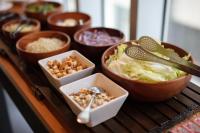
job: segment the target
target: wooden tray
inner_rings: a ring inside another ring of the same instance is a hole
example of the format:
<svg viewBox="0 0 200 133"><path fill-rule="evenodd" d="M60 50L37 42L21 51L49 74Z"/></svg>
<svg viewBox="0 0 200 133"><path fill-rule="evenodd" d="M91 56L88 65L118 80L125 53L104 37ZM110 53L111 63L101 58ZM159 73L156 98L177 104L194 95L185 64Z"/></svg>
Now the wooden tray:
<svg viewBox="0 0 200 133"><path fill-rule="evenodd" d="M200 99L200 87L197 86L191 83L189 83L187 88L186 88L178 95L164 102L156 103L140 103L127 99L123 106L119 112L116 117L106 121L103 123L92 128L88 128L87 126L76 123L76 117L71 110L64 100L60 93L57 92L56 89L51 86L42 72L39 67L34 67L28 66L18 57L16 53L12 52L3 42L0 42L0 54L10 61L17 69L26 81L31 87L35 96L40 100L47 100L47 106L54 114L58 119L63 126L63 127L70 128L70 132L81 132L107 133L112 132L116 133L137 132L161 132L167 129L186 118L190 116L197 111L199 111Z"/></svg>

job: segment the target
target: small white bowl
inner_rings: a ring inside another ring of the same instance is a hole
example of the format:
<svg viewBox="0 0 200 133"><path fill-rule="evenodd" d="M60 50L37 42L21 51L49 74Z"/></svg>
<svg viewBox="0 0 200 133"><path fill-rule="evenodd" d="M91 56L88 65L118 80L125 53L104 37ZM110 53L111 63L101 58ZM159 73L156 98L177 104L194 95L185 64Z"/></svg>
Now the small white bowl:
<svg viewBox="0 0 200 133"><path fill-rule="evenodd" d="M95 67L95 64L90 61L82 55L77 51L76 50L73 50L60 54L43 59L39 60L38 62L41 68L48 79L53 86L58 89L61 86L69 83L74 81L85 77L92 74L93 71ZM49 72L47 64L48 60L49 61L57 60L60 61L69 56L73 56L77 57L78 61L82 64L87 66L87 68L79 71L75 73L64 76L60 78L58 78Z"/></svg>
<svg viewBox="0 0 200 133"><path fill-rule="evenodd" d="M63 86L59 88L61 93L64 97L66 101L69 105L73 112L77 115L82 111L83 111L83 108L77 103L73 100L71 96L69 96L70 94L78 92L82 88L89 88L94 86L99 87L105 90L110 96L114 96L115 98L110 101L91 110L90 114L91 118L90 117L90 122L86 124L87 126L92 127L97 125L115 116L116 115L123 104L128 95L128 92L124 89L105 76L101 73L97 73L90 76L76 81L69 84Z"/></svg>

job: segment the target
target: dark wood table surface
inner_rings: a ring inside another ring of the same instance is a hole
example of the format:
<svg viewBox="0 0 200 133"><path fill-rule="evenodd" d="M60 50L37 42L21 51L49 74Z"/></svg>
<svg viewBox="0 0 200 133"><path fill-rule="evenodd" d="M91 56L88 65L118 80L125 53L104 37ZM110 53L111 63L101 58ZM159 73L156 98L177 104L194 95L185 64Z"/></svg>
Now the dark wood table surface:
<svg viewBox="0 0 200 133"><path fill-rule="evenodd" d="M90 132L97 133L108 133L112 132L116 133L137 132L135 133L156 132L161 132L172 126L176 124L182 120L196 112L200 104L200 88L192 83L189 83L187 87L181 93L174 97L164 102L154 103L141 103L134 101L130 99L127 99L123 106L115 117L103 123L92 128L88 128L87 126L76 123L76 117L73 113L69 107L65 102L62 97L48 82L46 78L38 67L35 72L35 70L24 71L23 68L20 68L20 62L18 56L9 50L2 41L0 43L0 47L8 52L13 59L9 59L6 54L6 56L2 54L0 57L0 67L1 71L5 74L5 77L0 76L0 81L6 82L12 84L14 88L20 95L30 108L38 119L47 130L53 132L77 132L86 133ZM34 79L34 82L39 82L39 91L34 91L32 83L27 81ZM44 98L37 98L36 92ZM36 125L36 129L32 129L37 132L38 130ZM9 81L4 80L6 76ZM26 79L28 75L29 79ZM29 124L34 124L30 122Z"/></svg>

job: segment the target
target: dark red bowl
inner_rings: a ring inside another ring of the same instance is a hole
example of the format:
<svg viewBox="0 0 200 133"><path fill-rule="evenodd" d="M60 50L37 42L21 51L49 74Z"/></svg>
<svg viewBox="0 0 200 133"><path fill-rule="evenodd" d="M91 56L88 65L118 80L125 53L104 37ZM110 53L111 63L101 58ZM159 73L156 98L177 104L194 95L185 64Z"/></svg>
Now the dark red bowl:
<svg viewBox="0 0 200 133"><path fill-rule="evenodd" d="M118 44L118 43L111 44L97 45L88 45L83 42L79 40L80 35L84 32L87 31L93 31L91 32L95 31L93 30L106 31L109 35L117 37L120 39L119 43L121 42L124 42L125 38L124 34L120 31L116 29L101 27L98 27L94 28L89 28L80 30L75 33L74 38L75 43L74 46L75 44L75 49L76 49L82 53L84 55L93 61L97 63L100 62L101 58L102 55L105 50L110 47L114 45Z"/></svg>
<svg viewBox="0 0 200 133"><path fill-rule="evenodd" d="M117 45L114 46L106 50L103 55L101 60L102 64L102 69L104 74L106 75L114 81L129 91L131 97L137 100L141 101L156 102L165 100L170 98L181 92L182 90L186 88L187 85L191 78L191 75L189 74L186 75L173 80L165 81L154 83L147 83L143 81L136 80L132 80L121 76L112 72L107 66L105 62L109 57L109 56L113 54L115 49L116 49ZM162 42L162 44L166 47L164 48L169 48L173 49L181 56L187 55L189 53L174 45L168 43ZM189 59L192 60L192 58Z"/></svg>

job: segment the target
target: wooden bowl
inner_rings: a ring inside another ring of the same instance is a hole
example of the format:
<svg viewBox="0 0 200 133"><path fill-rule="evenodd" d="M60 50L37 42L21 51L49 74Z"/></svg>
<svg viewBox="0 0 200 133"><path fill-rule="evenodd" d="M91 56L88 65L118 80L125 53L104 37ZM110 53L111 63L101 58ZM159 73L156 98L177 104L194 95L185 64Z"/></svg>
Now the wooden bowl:
<svg viewBox="0 0 200 133"><path fill-rule="evenodd" d="M102 27L95 27L97 28L92 28L82 29L76 32L74 36L75 45L75 49L77 49L79 51L88 58L96 63L100 62L101 58L102 55L105 50L110 47L117 44L117 43L112 44L96 45L88 45L83 42L79 40L80 35L84 32L87 31L92 31L92 32L96 30L101 31L106 31L109 35L114 36L120 38L119 44L120 42L124 42L125 38L124 34L120 31L115 29Z"/></svg>
<svg viewBox="0 0 200 133"><path fill-rule="evenodd" d="M12 0L13 7L10 9L9 10L9 11L14 13L23 14L25 10L25 6L24 6L26 3L26 1L14 1ZM27 0L27 2L28 2L28 1Z"/></svg>
<svg viewBox="0 0 200 133"><path fill-rule="evenodd" d="M15 19L19 18L19 14L10 12L0 12L0 27L4 26L2 25L13 19ZM2 27L1 30L2 32ZM6 16L7 16L7 17L6 18Z"/></svg>
<svg viewBox="0 0 200 133"><path fill-rule="evenodd" d="M38 2L34 2L27 5L25 11L25 13L28 17L37 19L41 22L42 26L43 27L45 28L43 29L47 28L47 18L51 15L55 13L57 13L62 12L62 8L63 8L61 4L57 2L40 1L39 1ZM46 4L53 4L55 8L55 10L51 12L49 12L45 14L37 12L32 12L28 10L28 7L34 5L43 5Z"/></svg>
<svg viewBox="0 0 200 133"><path fill-rule="evenodd" d="M88 14L77 12L64 12L66 13L62 13L52 14L52 15L48 17L47 22L48 22L48 26L51 30L55 30L67 33L72 39L74 34L74 33L79 30L84 28L88 28L91 27L91 18ZM66 19L75 19L76 21L83 20L83 24L81 25L79 24L71 27L67 26L60 26L56 23L59 21L64 21Z"/></svg>
<svg viewBox="0 0 200 133"><path fill-rule="evenodd" d="M108 68L105 62L108 59L109 55L113 54L115 49L116 49L117 45L106 50L103 55L101 60L102 64L102 70L104 74L105 74L114 81L126 89L130 92L130 96L135 99L140 101L155 102L162 101L170 98L181 92L187 85L191 78L191 75L189 74L186 75L173 80L159 82L157 83L147 83L143 81L135 80L133 80L126 78L114 73L110 70ZM166 47L164 48L169 48L173 49L181 56L187 55L188 53L182 49L176 46L172 45L168 43L162 42L162 44Z"/></svg>
<svg viewBox="0 0 200 133"><path fill-rule="evenodd" d="M70 37L66 34L61 32L53 31L41 31L43 32L38 32L27 35L18 40L18 41L16 45L17 51L20 56L28 63L35 65L37 65L37 61L41 59L45 58L62 53L68 51L70 47L70 41L71 43ZM25 50L27 45L32 42L42 37L51 38L57 38L65 42L63 45L63 47L59 49L53 51L40 53L35 53L29 52Z"/></svg>
<svg viewBox="0 0 200 133"><path fill-rule="evenodd" d="M15 45L17 40L20 40L18 39L26 35L31 33L40 31L41 25L40 27L40 22L38 20L34 19L28 19L26 20L30 20L30 24L33 25L34 25L34 27L31 31L25 32L19 32L14 36L13 37L12 33L6 30L6 27L11 25L14 24L20 23L23 20L19 19L13 19L15 20L11 20L6 23L2 26L2 30L4 37L4 38L6 41L6 42L10 44L11 48L15 49L16 47Z"/></svg>

